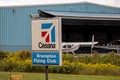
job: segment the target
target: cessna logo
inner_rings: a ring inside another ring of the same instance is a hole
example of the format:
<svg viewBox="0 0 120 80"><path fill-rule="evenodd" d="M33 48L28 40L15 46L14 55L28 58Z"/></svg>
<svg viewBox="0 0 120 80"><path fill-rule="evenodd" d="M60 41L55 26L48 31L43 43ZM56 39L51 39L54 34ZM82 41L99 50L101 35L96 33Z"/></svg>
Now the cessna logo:
<svg viewBox="0 0 120 80"><path fill-rule="evenodd" d="M55 41L55 25L52 23L45 23L41 24L41 30L42 28L41 35L42 39L44 40L45 44L41 42L40 41L38 45L40 49L41 48L56 48L54 43Z"/></svg>

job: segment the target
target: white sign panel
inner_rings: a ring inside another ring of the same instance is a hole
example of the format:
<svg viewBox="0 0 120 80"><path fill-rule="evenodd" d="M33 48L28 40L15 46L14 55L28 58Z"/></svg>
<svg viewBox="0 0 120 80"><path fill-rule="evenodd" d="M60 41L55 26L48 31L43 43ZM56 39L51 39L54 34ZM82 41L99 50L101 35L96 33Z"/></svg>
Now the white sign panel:
<svg viewBox="0 0 120 80"><path fill-rule="evenodd" d="M60 42L60 33L58 31L60 30L60 26L61 28L59 21L60 23L59 19L47 19L43 20L33 20L32 23L32 33L33 31L32 36L32 50L38 50L36 51L40 50L41 52L41 50L46 51L55 50L59 50L60 46L59 48Z"/></svg>
<svg viewBox="0 0 120 80"><path fill-rule="evenodd" d="M46 19L36 20L32 20L32 52L33 50L32 58L32 63L34 64L49 65L61 65L62 60L61 62L60 58L61 60L61 19L59 18L52 18L48 19L44 18Z"/></svg>

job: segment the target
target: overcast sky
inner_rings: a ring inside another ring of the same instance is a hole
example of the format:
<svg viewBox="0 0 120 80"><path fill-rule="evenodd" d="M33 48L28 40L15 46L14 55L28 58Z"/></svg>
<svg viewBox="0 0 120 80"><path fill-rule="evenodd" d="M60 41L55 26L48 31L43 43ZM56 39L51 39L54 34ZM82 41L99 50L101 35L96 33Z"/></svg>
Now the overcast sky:
<svg viewBox="0 0 120 80"><path fill-rule="evenodd" d="M74 3L86 1L89 2L100 4L111 6L120 7L120 0L0 0L0 6L10 6L23 5L33 5L38 4L42 5L47 4L55 4L68 3Z"/></svg>

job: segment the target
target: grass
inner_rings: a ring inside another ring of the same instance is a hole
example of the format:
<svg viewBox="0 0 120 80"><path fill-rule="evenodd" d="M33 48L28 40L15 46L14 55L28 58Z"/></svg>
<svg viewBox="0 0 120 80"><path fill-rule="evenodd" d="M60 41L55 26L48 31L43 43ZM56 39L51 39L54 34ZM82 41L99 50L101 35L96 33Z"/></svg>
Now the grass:
<svg viewBox="0 0 120 80"><path fill-rule="evenodd" d="M78 75L64 74L51 74L50 72L49 76L49 80L120 80L120 77L116 76L105 76L91 75ZM22 75L23 79L24 80L45 80L45 73L32 73L18 72L11 72L11 76L13 73L14 75L17 74ZM11 80L9 79L10 75L10 72L0 72L0 80Z"/></svg>

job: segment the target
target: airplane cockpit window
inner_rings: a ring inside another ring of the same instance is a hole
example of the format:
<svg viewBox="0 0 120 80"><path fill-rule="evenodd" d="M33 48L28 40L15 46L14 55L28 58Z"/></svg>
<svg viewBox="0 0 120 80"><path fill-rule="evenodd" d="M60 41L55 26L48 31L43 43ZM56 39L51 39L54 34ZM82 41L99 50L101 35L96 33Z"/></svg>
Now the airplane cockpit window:
<svg viewBox="0 0 120 80"><path fill-rule="evenodd" d="M70 48L74 45L64 45L63 48Z"/></svg>

